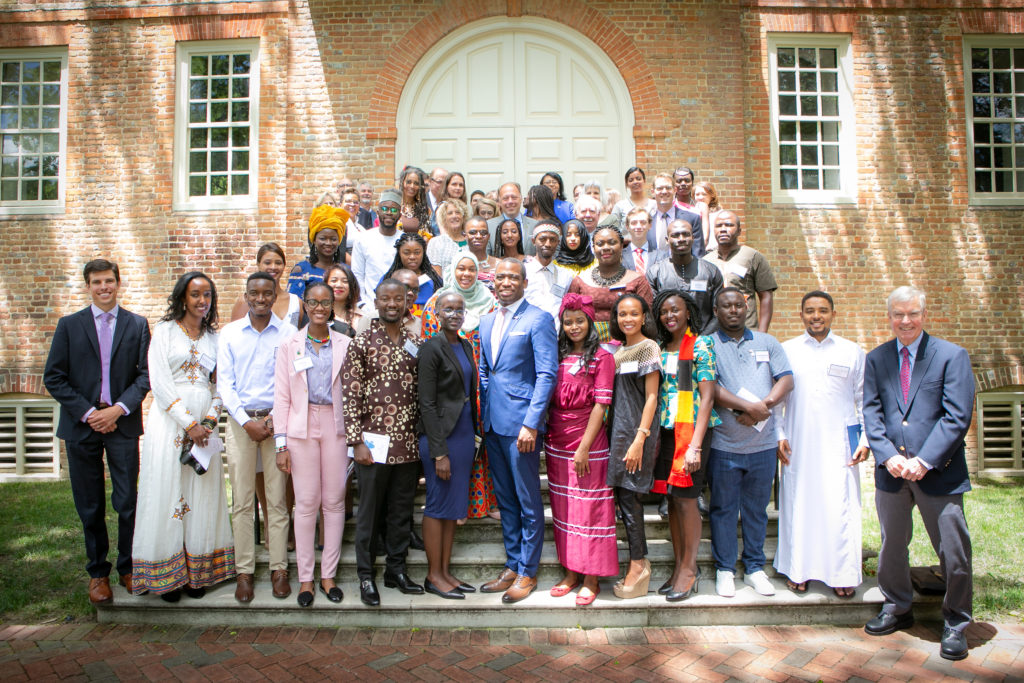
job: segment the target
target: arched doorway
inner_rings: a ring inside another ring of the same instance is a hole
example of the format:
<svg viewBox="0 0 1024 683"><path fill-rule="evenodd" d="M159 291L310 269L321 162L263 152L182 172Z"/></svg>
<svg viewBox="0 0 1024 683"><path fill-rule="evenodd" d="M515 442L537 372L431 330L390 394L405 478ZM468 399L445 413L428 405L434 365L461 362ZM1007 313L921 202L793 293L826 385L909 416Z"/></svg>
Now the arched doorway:
<svg viewBox="0 0 1024 683"><path fill-rule="evenodd" d="M537 183L546 171L559 171L568 186L591 177L621 187L620 174L635 161L633 133L634 113L629 91L611 59L589 39L566 26L542 19L504 17L478 21L452 32L427 52L413 69L402 92L397 114L396 166L412 162L427 170L439 166L464 172L469 189L489 190L510 179L529 185Z"/></svg>

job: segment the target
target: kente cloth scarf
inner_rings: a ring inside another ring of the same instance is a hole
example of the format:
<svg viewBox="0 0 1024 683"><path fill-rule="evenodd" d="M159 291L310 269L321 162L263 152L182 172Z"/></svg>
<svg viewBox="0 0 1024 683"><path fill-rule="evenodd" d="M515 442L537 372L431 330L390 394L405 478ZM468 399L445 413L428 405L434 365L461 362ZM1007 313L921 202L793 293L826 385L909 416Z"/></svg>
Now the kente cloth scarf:
<svg viewBox="0 0 1024 683"><path fill-rule="evenodd" d="M677 395L677 402L674 429L674 448L671 471L667 480L668 485L680 488L686 488L693 485L692 476L686 471L685 456L693 437L694 425L694 408L692 370L694 347L697 337L688 326L680 348L676 375Z"/></svg>

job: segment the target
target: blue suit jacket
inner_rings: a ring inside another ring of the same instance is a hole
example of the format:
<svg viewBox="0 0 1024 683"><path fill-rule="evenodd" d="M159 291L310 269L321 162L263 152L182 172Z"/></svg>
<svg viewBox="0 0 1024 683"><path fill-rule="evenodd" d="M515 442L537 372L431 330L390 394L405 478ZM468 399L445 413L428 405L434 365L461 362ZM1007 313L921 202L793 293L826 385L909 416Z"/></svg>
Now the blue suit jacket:
<svg viewBox="0 0 1024 683"><path fill-rule="evenodd" d="M922 332L922 339L915 359L907 403L903 403L899 375L899 363L896 339L891 340L870 352L866 358L863 403L863 412L868 440L876 462L875 478L876 488L891 492L898 491L903 481L891 476L883 464L895 454L921 458L932 467L919 483L924 492L934 495L952 495L970 490L964 440L971 423L976 384L966 349Z"/></svg>
<svg viewBox="0 0 1024 683"><path fill-rule="evenodd" d="M498 313L493 312L484 316L480 324L481 351L479 368L481 413L484 430L507 436L518 436L522 426L544 432L547 406L555 384L558 364L557 340L553 316L523 300L509 321L496 361L491 352L491 335Z"/></svg>

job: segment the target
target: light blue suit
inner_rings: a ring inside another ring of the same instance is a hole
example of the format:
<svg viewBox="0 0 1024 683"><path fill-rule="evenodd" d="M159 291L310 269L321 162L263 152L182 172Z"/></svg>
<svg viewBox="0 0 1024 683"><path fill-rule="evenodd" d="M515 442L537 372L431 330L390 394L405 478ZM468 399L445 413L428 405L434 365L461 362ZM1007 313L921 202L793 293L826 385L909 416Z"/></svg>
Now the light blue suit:
<svg viewBox="0 0 1024 683"><path fill-rule="evenodd" d="M491 349L492 333L498 313L494 312L483 317L480 324L480 402L490 470L500 511L504 545L507 556L506 567L523 576L536 577L543 542L544 514L539 481L539 460L548 402L554 388L558 364L557 340L553 318L550 314L528 303L524 299L512 313L506 325L497 356L493 358ZM538 430L535 449L527 453L519 453L516 443L522 426Z"/></svg>

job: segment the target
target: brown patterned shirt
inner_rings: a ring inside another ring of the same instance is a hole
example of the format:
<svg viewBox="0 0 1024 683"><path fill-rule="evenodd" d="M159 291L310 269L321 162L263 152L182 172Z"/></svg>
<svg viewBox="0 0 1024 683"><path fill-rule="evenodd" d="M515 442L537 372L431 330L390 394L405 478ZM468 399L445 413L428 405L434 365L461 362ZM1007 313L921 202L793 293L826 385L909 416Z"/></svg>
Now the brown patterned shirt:
<svg viewBox="0 0 1024 683"><path fill-rule="evenodd" d="M417 383L417 360L405 347L410 342L418 348L422 340L403 329L403 335L397 344L390 339L381 321L374 319L367 330L357 335L349 346L342 370L343 406L347 443L350 447L364 442L362 431L388 435L390 439L387 464L402 464L419 460L416 426L419 417Z"/></svg>

